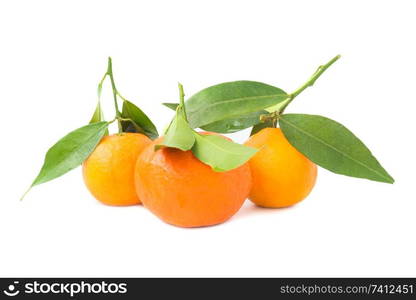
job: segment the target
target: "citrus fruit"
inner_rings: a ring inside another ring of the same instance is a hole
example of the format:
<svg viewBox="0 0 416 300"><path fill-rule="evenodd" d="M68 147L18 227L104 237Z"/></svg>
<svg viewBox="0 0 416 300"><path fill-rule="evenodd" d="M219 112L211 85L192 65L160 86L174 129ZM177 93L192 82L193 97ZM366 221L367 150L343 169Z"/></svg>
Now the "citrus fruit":
<svg viewBox="0 0 416 300"><path fill-rule="evenodd" d="M239 210L249 193L251 185L251 176L249 167L247 163L235 169L224 172L216 172L209 166L198 160L191 151L182 151L178 149L165 147L155 151L155 145L161 143L163 138L159 138L147 147L138 158L135 171L135 179L137 192L145 207L161 219L170 224L183 227L200 227L218 224L227 220Z"/></svg>
<svg viewBox="0 0 416 300"><path fill-rule="evenodd" d="M135 189L134 178L134 166L139 155L146 146L151 143L151 140L143 134L133 133L123 133L104 137L93 152L83 164L83 175L85 184L94 197L98 200L107 205L124 206L137 204L141 203Z"/></svg>
<svg viewBox="0 0 416 300"><path fill-rule="evenodd" d="M279 128L265 128L260 131L249 138L245 145L260 149L250 160L249 163L251 169L253 184L249 195L250 200L259 206L277 208L290 206L297 203L305 198L311 191L315 183L317 175L317 166L302 154L289 143Z"/></svg>

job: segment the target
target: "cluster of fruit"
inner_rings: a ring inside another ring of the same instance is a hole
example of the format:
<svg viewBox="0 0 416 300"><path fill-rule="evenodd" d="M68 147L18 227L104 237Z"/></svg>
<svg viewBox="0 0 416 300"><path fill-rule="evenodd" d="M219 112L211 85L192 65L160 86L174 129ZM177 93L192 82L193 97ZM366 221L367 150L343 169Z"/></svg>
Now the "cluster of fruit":
<svg viewBox="0 0 416 300"><path fill-rule="evenodd" d="M336 173L383 182L393 183L393 179L382 167L364 144L346 128L337 122L321 116L300 114L284 114L285 109L298 95L315 81L338 57L321 66L306 83L290 95L276 87L253 81L237 81L220 84L202 90L185 101L183 87L179 83L180 99L179 104L164 103L177 112L163 136L159 137L156 127L138 107L120 95L114 83L111 58L106 72L99 86L99 96L105 79L110 76L115 101L116 115L113 121L104 121L99 100L90 124L73 131L56 143L46 154L44 165L32 186L49 181L82 164L85 184L96 199L107 205L122 206L142 204L162 220L170 224L183 227L198 227L218 224L227 220L239 210L247 198L259 206L274 208L291 206L304 199L313 188L317 175L317 164ZM250 138L243 146L220 134L235 132L253 126ZM119 133L108 135L108 125L117 121ZM120 98L123 102L122 112L117 108ZM198 127L205 131L195 131Z"/></svg>
<svg viewBox="0 0 416 300"><path fill-rule="evenodd" d="M153 142L143 134L135 133L125 133L106 136L83 164L84 181L95 198L108 205L135 205L141 203L160 218L168 223L185 227L195 227L212 225L224 222L236 213L249 195L252 202L265 207L284 207L297 203L307 196L315 183L317 172L317 166L290 145L279 128L265 128L249 138L246 144L261 150L252 157L249 162L229 171L217 172L196 158L190 150L184 151L174 148L166 147L156 150L156 145L161 143L163 137L157 139ZM206 131L199 134L211 134Z"/></svg>

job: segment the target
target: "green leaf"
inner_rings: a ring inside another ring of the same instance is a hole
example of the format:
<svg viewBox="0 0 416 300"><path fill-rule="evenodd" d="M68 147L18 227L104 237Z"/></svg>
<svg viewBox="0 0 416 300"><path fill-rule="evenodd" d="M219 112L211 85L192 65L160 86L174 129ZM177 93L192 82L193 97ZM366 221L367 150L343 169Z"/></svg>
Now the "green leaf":
<svg viewBox="0 0 416 300"><path fill-rule="evenodd" d="M96 108L90 121L89 124L91 124L99 122L104 121L104 117L100 102L98 100ZM107 135L109 134L108 127L105 132L105 135Z"/></svg>
<svg viewBox="0 0 416 300"><path fill-rule="evenodd" d="M127 121L122 121L122 128L124 132L135 132L142 133L152 139L156 139L159 135L157 130L155 126L145 113L133 103L127 100L123 100L122 115L123 118L127 118L131 119L134 123Z"/></svg>
<svg viewBox="0 0 416 300"><path fill-rule="evenodd" d="M49 149L45 157L44 163L38 175L31 186L34 186L54 179L64 174L78 166L89 156L104 135L108 126L108 122L98 122L84 126L71 132L60 140Z"/></svg>
<svg viewBox="0 0 416 300"><path fill-rule="evenodd" d="M254 113L283 101L288 98L288 94L276 87L259 82L249 81L236 81L234 82L227 82L209 87L195 94L186 101L186 109L189 122L192 128L202 127L221 120L230 119L234 117L240 117L247 114Z"/></svg>
<svg viewBox="0 0 416 300"><path fill-rule="evenodd" d="M103 112L101 108L100 101L98 101L97 104L96 108L90 121L89 124L100 122L105 120L104 119Z"/></svg>
<svg viewBox="0 0 416 300"><path fill-rule="evenodd" d="M175 111L176 111L176 110L179 105L178 103L162 103L162 105L166 106L166 107L171 109Z"/></svg>
<svg viewBox="0 0 416 300"><path fill-rule="evenodd" d="M237 117L235 117L228 119L222 120L202 126L201 128L207 131L215 132L220 133L232 133L254 126L260 122L260 116L269 112L262 110L257 112L256 112Z"/></svg>
<svg viewBox="0 0 416 300"><path fill-rule="evenodd" d="M215 135L202 135L194 132L194 134L196 141L192 149L193 154L201 161L210 166L216 171L220 172L232 170L246 163L257 151L257 149L238 144L228 140L223 137Z"/></svg>
<svg viewBox="0 0 416 300"><path fill-rule="evenodd" d="M189 126L189 125L183 117L179 110L178 110L174 119L170 125L164 138L162 144L156 145L156 150L163 146L171 147L179 149L183 151L190 150L195 143L195 139L193 130Z"/></svg>
<svg viewBox="0 0 416 300"><path fill-rule="evenodd" d="M264 114L268 114L268 111L264 110L259 111L240 116L238 116L227 119L222 120L205 125L200 128L205 129L203 130L219 133L231 133L239 131L253 126L260 123L260 116ZM178 105L179 104L173 103L161 103L165 106L175 111ZM188 117L190 115L188 111L187 113Z"/></svg>
<svg viewBox="0 0 416 300"><path fill-rule="evenodd" d="M312 161L321 166L335 173L382 182L392 183L395 181L380 164L365 145L350 131L342 125L330 119L317 115L295 114L285 114L280 117L279 124L285 136L291 144Z"/></svg>

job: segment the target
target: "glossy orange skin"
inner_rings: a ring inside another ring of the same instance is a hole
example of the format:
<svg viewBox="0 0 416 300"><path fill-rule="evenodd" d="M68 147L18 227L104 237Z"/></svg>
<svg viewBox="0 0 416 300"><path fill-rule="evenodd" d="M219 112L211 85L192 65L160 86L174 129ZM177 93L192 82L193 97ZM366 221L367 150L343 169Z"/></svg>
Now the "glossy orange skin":
<svg viewBox="0 0 416 300"><path fill-rule="evenodd" d="M135 171L136 186L137 192L145 207L161 219L170 224L182 227L198 227L214 225L226 221L238 211L248 196L251 185L251 173L247 163L235 169L224 172L216 172L209 166L199 161L191 151L182 151L177 149L165 147L155 151L154 146L162 141L161 137L145 149L138 159Z"/></svg>
<svg viewBox="0 0 416 300"><path fill-rule="evenodd" d="M315 184L317 175L317 166L302 154L289 143L279 128L265 128L260 131L249 138L245 145L261 149L249 161L252 174L253 183L249 198L253 202L259 206L275 208L285 207L293 205L303 200L311 191Z"/></svg>
<svg viewBox="0 0 416 300"><path fill-rule="evenodd" d="M123 133L104 137L90 156L83 164L83 175L85 184L94 197L101 202L108 205L119 206L124 206L140 204L141 202L135 190L134 177L134 170L135 164L139 155L145 147L151 143L151 140L143 134L133 133Z"/></svg>

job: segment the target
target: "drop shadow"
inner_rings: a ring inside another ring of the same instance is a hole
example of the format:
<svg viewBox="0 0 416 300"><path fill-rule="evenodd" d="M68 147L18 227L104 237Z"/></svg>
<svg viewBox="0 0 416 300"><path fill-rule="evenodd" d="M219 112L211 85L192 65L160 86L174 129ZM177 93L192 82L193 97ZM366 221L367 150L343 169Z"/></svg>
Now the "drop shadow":
<svg viewBox="0 0 416 300"><path fill-rule="evenodd" d="M255 204L250 202L251 203L245 203L241 209L239 211L233 218L237 219L241 218L245 218L258 214L277 214L294 209L295 206L291 206L280 208L270 208L259 206Z"/></svg>

